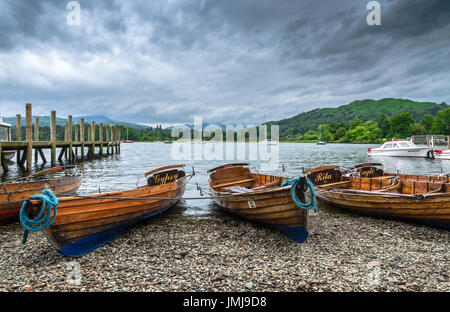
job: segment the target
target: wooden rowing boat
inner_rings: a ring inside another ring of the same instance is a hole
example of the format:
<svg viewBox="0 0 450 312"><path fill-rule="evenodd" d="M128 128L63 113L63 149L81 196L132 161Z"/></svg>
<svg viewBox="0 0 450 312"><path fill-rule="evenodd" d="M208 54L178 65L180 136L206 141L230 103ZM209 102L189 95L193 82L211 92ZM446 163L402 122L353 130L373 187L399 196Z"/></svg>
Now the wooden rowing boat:
<svg viewBox="0 0 450 312"><path fill-rule="evenodd" d="M383 172L373 164L355 166L357 170L348 175L343 175L338 166L328 166L311 169L304 172L317 188L317 196L322 199L334 205L356 213L378 217L398 219L418 222L434 226L450 229L450 186L449 175L433 176L397 174Z"/></svg>
<svg viewBox="0 0 450 312"><path fill-rule="evenodd" d="M0 224L16 221L19 219L19 212L23 202L25 200L30 196L41 192L46 188L51 190L56 194L70 194L76 192L81 185L83 177L78 171L76 166L67 166L63 167L55 167L38 172L26 178L22 179L22 181L13 183L2 183L0 186ZM57 172L64 172L65 175L51 178L36 180L38 177L54 173Z"/></svg>
<svg viewBox="0 0 450 312"><path fill-rule="evenodd" d="M88 195L58 198L57 215L53 223L42 231L57 250L66 256L81 256L94 250L122 233L139 221L161 213L176 204L184 194L186 184L193 174L187 175L183 169L184 165L173 165L159 168L146 173L147 184L132 190ZM35 218L41 206L41 200L31 200L32 216Z"/></svg>
<svg viewBox="0 0 450 312"><path fill-rule="evenodd" d="M308 237L308 211L300 208L295 204L291 195L291 185L281 186L288 178L284 177L263 174L251 173L246 163L224 165L208 171L210 180L209 186L215 202L219 206L224 210L250 220L256 221L275 226L283 231L288 237L297 242L302 242ZM303 201L305 201L303 194L299 192L298 197Z"/></svg>

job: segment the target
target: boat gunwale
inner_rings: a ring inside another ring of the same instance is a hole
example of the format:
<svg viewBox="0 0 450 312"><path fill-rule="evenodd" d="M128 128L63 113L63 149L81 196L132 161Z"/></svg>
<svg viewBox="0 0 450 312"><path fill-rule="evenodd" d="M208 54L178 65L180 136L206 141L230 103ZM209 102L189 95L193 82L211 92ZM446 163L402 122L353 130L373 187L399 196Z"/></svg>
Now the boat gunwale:
<svg viewBox="0 0 450 312"><path fill-rule="evenodd" d="M162 186L168 186L180 182L184 183L183 179L191 178L194 174L189 174L172 182L164 184L151 186L145 185L137 187L137 188L119 191L110 192L102 193L97 193L84 195L72 196L65 196L57 200L61 200L66 201L89 199L96 199L96 197L115 197L111 195L117 195L129 192L137 191L141 189L147 189L158 188ZM123 199L119 198L100 198L107 200L107 199L116 200L125 200L126 198L125 196ZM158 193L162 193L167 192L167 190L161 190L162 191ZM174 188L175 191L178 188ZM152 198L147 198L150 199Z"/></svg>

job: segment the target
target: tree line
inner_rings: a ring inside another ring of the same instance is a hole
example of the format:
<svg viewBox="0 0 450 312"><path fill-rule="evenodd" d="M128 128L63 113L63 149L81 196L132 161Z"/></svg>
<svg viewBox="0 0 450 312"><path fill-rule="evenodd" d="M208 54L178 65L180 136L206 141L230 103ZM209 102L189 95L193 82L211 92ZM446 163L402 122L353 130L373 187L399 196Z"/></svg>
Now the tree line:
<svg viewBox="0 0 450 312"><path fill-rule="evenodd" d="M364 122L357 118L352 119L349 123L341 122L332 122L329 124L322 124L318 126L317 130L310 130L302 134L290 135L280 138L284 141L301 142L314 142L320 139L327 142L346 143L378 143L395 138L400 139L404 139L414 135L424 135L428 134L441 135L450 135L450 107L437 112L435 116L427 114L417 123L410 112L404 112L396 114L390 118L384 113L380 115L377 121L369 120Z"/></svg>

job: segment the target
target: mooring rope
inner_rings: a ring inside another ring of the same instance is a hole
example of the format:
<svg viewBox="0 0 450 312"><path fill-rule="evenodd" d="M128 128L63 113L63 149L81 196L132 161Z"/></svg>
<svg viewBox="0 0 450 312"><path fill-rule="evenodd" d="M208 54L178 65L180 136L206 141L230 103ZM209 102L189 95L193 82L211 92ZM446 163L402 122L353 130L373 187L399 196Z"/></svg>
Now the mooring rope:
<svg viewBox="0 0 450 312"><path fill-rule="evenodd" d="M291 179L288 179L281 184L282 188L284 186L291 185L291 196L295 204L300 208L304 210L308 210L313 209L317 213L317 204L316 195L313 184L307 177L303 176L303 177ZM311 201L307 203L303 203L297 196L296 191L297 187L304 195L309 187L312 195Z"/></svg>
<svg viewBox="0 0 450 312"><path fill-rule="evenodd" d="M30 231L34 232L39 231L51 225L55 219L57 214L57 207L59 203L57 198L49 189L45 189L42 194L38 194L30 196L23 204L21 208L20 215L20 221L24 229L22 240L22 244L26 244L28 233ZM42 204L41 209L39 213L36 217L32 219L28 217L28 210L30 203L30 199L38 199L42 200ZM51 220L50 219L53 210L53 216Z"/></svg>

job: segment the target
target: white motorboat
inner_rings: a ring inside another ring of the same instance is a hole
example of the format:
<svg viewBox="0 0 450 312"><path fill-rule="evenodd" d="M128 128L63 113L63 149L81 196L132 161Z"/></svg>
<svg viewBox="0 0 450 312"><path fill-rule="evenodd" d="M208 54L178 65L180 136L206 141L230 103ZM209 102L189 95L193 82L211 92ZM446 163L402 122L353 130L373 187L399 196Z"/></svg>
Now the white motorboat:
<svg viewBox="0 0 450 312"><path fill-rule="evenodd" d="M435 149L433 152L435 160L436 159L443 159L450 160L450 149Z"/></svg>
<svg viewBox="0 0 450 312"><path fill-rule="evenodd" d="M395 140L389 141L384 143L381 147L375 148L368 148L367 152L368 156L382 156L405 157L426 157L428 152L433 149L429 147L420 147L416 145L411 141L405 140Z"/></svg>
<svg viewBox="0 0 450 312"><path fill-rule="evenodd" d="M272 139L266 139L260 142L262 143L270 145L276 145L280 142L276 141L272 141Z"/></svg>

